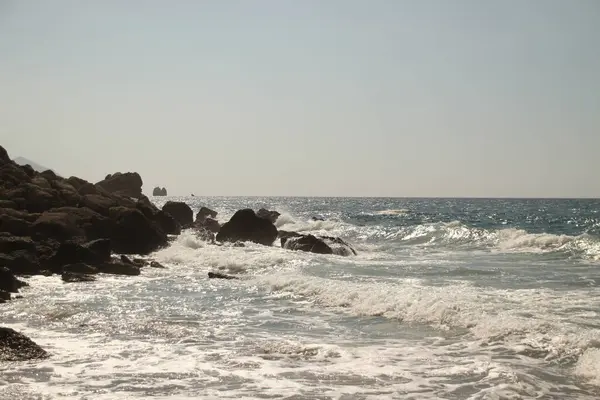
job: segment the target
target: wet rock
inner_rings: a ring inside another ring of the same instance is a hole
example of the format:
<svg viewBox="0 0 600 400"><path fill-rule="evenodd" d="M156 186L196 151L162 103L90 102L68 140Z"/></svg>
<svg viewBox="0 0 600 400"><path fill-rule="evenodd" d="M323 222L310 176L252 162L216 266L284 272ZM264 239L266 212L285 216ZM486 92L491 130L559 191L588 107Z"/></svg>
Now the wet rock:
<svg viewBox="0 0 600 400"><path fill-rule="evenodd" d="M307 235L300 235L296 233L293 235L289 234L281 237L281 246L286 249L292 250L303 251L321 254L334 254L344 256L356 255L355 250L346 242L340 238L335 237Z"/></svg>
<svg viewBox="0 0 600 400"><path fill-rule="evenodd" d="M77 263L73 264L66 265L62 268L62 272L65 273L65 272L69 273L80 274L96 274L99 272L97 268L84 263Z"/></svg>
<svg viewBox="0 0 600 400"><path fill-rule="evenodd" d="M35 275L40 274L42 269L38 259L34 254L28 254L28 253L19 251L11 254L4 254L0 253L0 267L6 267L13 275Z"/></svg>
<svg viewBox="0 0 600 400"><path fill-rule="evenodd" d="M149 266L153 268L165 269L167 268L160 263L156 261L152 261Z"/></svg>
<svg viewBox="0 0 600 400"><path fill-rule="evenodd" d="M11 300L11 296L9 292L1 290L0 291L0 303Z"/></svg>
<svg viewBox="0 0 600 400"><path fill-rule="evenodd" d="M26 336L10 328L0 327L0 361L23 361L48 357L48 353Z"/></svg>
<svg viewBox="0 0 600 400"><path fill-rule="evenodd" d="M93 265L109 261L110 259L110 241L106 239L98 239L85 245L81 245L75 242L63 242L55 253L46 261L46 265L53 271L57 273L61 270L64 265L79 263L84 263Z"/></svg>
<svg viewBox="0 0 600 400"><path fill-rule="evenodd" d="M256 214L259 218L263 218L268 220L272 223L275 224L276 221L281 214L280 213L276 211L272 211L262 208L261 207Z"/></svg>
<svg viewBox="0 0 600 400"><path fill-rule="evenodd" d="M263 218L258 217L252 209L244 209L236 212L228 222L223 225L217 235L216 239L221 242L226 241L232 242L243 241L249 241L269 246L272 245L277 237L277 229L270 221Z"/></svg>
<svg viewBox="0 0 600 400"><path fill-rule="evenodd" d="M118 172L111 175L107 175L105 179L96 183L96 186L105 190L110 193L118 194L127 197L138 198L142 196L142 190L143 182L141 176L135 172L120 173Z"/></svg>
<svg viewBox="0 0 600 400"><path fill-rule="evenodd" d="M209 279L230 279L228 280L235 279L239 279L239 278L234 276L223 274L216 272L208 272L208 275Z"/></svg>
<svg viewBox="0 0 600 400"><path fill-rule="evenodd" d="M138 210L124 207L116 207L110 209L111 218L115 223L111 237L112 248L114 252L125 254L147 254L167 245L168 242L166 234L161 230L159 226L151 221Z"/></svg>
<svg viewBox="0 0 600 400"><path fill-rule="evenodd" d="M202 222L207 218L211 218L215 219L217 217L218 213L215 211L203 206L200 209L196 215L195 223L196 222Z"/></svg>
<svg viewBox="0 0 600 400"><path fill-rule="evenodd" d="M197 221L194 223L194 227L198 229L204 229L211 232L215 233L215 234L219 232L221 227L218 221L212 218L208 217L201 221Z"/></svg>
<svg viewBox="0 0 600 400"><path fill-rule="evenodd" d="M120 275L126 275L133 276L140 275L140 268L134 265L117 262L113 262L111 263L107 263L101 264L97 266L98 272L107 274Z"/></svg>
<svg viewBox="0 0 600 400"><path fill-rule="evenodd" d="M11 293L17 293L20 288L28 285L24 282L19 280L8 268L4 267L0 267L0 290Z"/></svg>
<svg viewBox="0 0 600 400"><path fill-rule="evenodd" d="M125 255L121 255L120 257L120 261L125 264L132 265L134 265L133 261L128 257Z"/></svg>
<svg viewBox="0 0 600 400"><path fill-rule="evenodd" d="M31 252L35 252L35 244L30 237L20 237L9 235L6 236L0 235L0 253L10 253L22 250Z"/></svg>
<svg viewBox="0 0 600 400"><path fill-rule="evenodd" d="M162 207L162 211L169 214L180 224L182 228L188 228L192 225L194 221L193 219L194 215L192 210L186 203L182 202L169 201Z"/></svg>
<svg viewBox="0 0 600 400"><path fill-rule="evenodd" d="M195 234L198 239L211 243L214 243L215 239L215 234L203 228L201 228L196 230Z"/></svg>
<svg viewBox="0 0 600 400"><path fill-rule="evenodd" d="M67 272L63 272L61 276L61 279L66 283L87 282L95 281L97 279L93 276L88 274L79 273Z"/></svg>

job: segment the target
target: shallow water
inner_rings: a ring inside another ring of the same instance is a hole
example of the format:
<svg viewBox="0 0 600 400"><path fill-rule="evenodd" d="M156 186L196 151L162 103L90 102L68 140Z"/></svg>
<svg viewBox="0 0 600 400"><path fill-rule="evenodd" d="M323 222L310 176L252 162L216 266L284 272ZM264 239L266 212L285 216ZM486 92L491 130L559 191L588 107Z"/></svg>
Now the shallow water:
<svg viewBox="0 0 600 400"><path fill-rule="evenodd" d="M341 236L355 246L359 256L349 258L302 253L250 244L243 248L209 246L186 231L170 247L150 256L169 267L165 270L145 268L140 277L103 276L91 283L64 284L58 277L31 277L21 299L2 305L2 324L22 331L53 354L44 361L0 365L0 398L39 399L126 399L147 398L420 399L597 399L600 395L600 214L600 200L339 199L321 198L184 198L196 211L203 204L218 211L221 222L243 207L276 209L283 213L276 225L281 229ZM240 275L241 280L207 280L208 270ZM326 221L311 221L312 216L323 216ZM167 199L155 198L159 206Z"/></svg>

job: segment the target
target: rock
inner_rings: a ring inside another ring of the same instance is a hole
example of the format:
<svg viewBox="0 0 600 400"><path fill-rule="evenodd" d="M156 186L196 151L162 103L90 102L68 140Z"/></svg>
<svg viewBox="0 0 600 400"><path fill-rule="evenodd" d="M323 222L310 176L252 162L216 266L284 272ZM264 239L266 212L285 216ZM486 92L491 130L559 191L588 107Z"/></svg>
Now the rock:
<svg viewBox="0 0 600 400"><path fill-rule="evenodd" d="M4 164L12 162L6 150L0 144L0 166L4 165Z"/></svg>
<svg viewBox="0 0 600 400"><path fill-rule="evenodd" d="M221 227L218 221L212 218L208 217L201 221L197 221L194 223L194 227L198 229L204 229L208 231L213 233L217 233L220 231L220 227Z"/></svg>
<svg viewBox="0 0 600 400"><path fill-rule="evenodd" d="M71 207L62 207L44 212L33 224L31 228L33 240L40 239L51 238L59 241L76 240L80 241L91 240L110 237L113 227L113 222L107 218L97 213L86 207L77 208Z"/></svg>
<svg viewBox="0 0 600 400"><path fill-rule="evenodd" d="M303 251L321 254L333 254L345 256L356 255L355 250L346 242L339 238L323 236L325 237L319 237L312 235L302 235L295 233L291 234L289 233L281 238L281 246L286 249L293 250Z"/></svg>
<svg viewBox="0 0 600 400"><path fill-rule="evenodd" d="M76 263L72 264L66 265L62 267L62 272L64 273L65 272L79 274L96 274L100 271L95 267L84 263Z"/></svg>
<svg viewBox="0 0 600 400"><path fill-rule="evenodd" d="M319 216L313 216L311 219L314 221L325 221L325 219L323 217Z"/></svg>
<svg viewBox="0 0 600 400"><path fill-rule="evenodd" d="M121 173L118 172L111 175L107 175L105 179L96 183L96 186L105 190L110 193L118 194L124 196L136 198L140 198L142 195L142 190L143 182L141 176L137 173L133 172Z"/></svg>
<svg viewBox="0 0 600 400"><path fill-rule="evenodd" d="M194 223L193 216L193 211L186 203L182 202L169 201L162 207L162 211L167 213L174 217L177 222L184 228L188 228Z"/></svg>
<svg viewBox="0 0 600 400"><path fill-rule="evenodd" d="M0 327L0 361L23 361L35 359L46 358L48 353L26 336L10 328Z"/></svg>
<svg viewBox="0 0 600 400"><path fill-rule="evenodd" d="M56 251L45 263L53 272L57 273L61 271L63 266L70 264L83 263L93 265L102 263L110 260L110 240L106 239L99 239L83 245L73 242L62 242Z"/></svg>
<svg viewBox="0 0 600 400"><path fill-rule="evenodd" d="M167 196L167 192L166 188L155 187L153 190L153 196Z"/></svg>
<svg viewBox="0 0 600 400"><path fill-rule="evenodd" d="M11 295L10 293L6 291L0 290L0 303L3 303L7 301L11 300Z"/></svg>
<svg viewBox="0 0 600 400"><path fill-rule="evenodd" d="M121 255L120 257L120 261L125 264L132 265L134 265L133 261L128 257L125 255Z"/></svg>
<svg viewBox="0 0 600 400"><path fill-rule="evenodd" d="M167 268L160 263L156 261L152 261L149 266L153 268L165 269Z"/></svg>
<svg viewBox="0 0 600 400"><path fill-rule="evenodd" d="M10 233L17 236L25 236L29 235L32 223L22 219L11 216L11 215L0 213L0 232L5 232Z"/></svg>
<svg viewBox="0 0 600 400"><path fill-rule="evenodd" d="M17 279L14 275L8 268L4 267L0 267L0 290L11 293L17 293L20 288L27 285L27 284Z"/></svg>
<svg viewBox="0 0 600 400"><path fill-rule="evenodd" d="M0 236L0 253L11 253L16 251L23 250L31 252L35 252L35 244L30 237L3 236Z"/></svg>
<svg viewBox="0 0 600 400"><path fill-rule="evenodd" d="M175 235L179 235L181 232L181 226L177 220L169 214L161 210L154 216L157 222L161 228L166 234Z"/></svg>
<svg viewBox="0 0 600 400"><path fill-rule="evenodd" d="M65 283L86 282L95 281L96 279L94 276L82 273L64 272L61 274L61 278Z"/></svg>
<svg viewBox="0 0 600 400"><path fill-rule="evenodd" d="M112 248L114 252L124 254L147 254L167 245L168 242L166 234L161 230L159 226L148 219L143 213L136 209L132 209L124 207L115 207L110 209L111 218L115 223L111 237Z"/></svg>
<svg viewBox="0 0 600 400"><path fill-rule="evenodd" d="M219 273L215 272L208 272L208 275L209 279L238 279L238 277L233 276Z"/></svg>
<svg viewBox="0 0 600 400"><path fill-rule="evenodd" d="M223 225L217 235L216 239L221 242L226 241L232 242L241 241L250 241L268 246L272 245L277 236L277 228L268 220L257 217L253 210L249 209L244 209L236 212L228 222Z"/></svg>
<svg viewBox="0 0 600 400"><path fill-rule="evenodd" d="M42 269L40 266L38 259L35 255L19 251L20 252L11 253L11 255L0 253L0 267L6 267L13 275L33 275L40 274Z"/></svg>
<svg viewBox="0 0 600 400"><path fill-rule="evenodd" d="M270 211L263 208L260 208L256 214L258 217L263 218L268 220L272 223L275 224L276 221L281 214L279 212L275 211Z"/></svg>
<svg viewBox="0 0 600 400"><path fill-rule="evenodd" d="M107 274L120 275L126 275L133 276L140 275L140 268L134 265L117 262L113 262L109 263L105 263L97 266L98 272Z"/></svg>
<svg viewBox="0 0 600 400"><path fill-rule="evenodd" d="M209 231L204 228L200 228L195 231L195 233L197 238L201 240L206 241L210 243L214 243L215 239L215 235L214 233Z"/></svg>
<svg viewBox="0 0 600 400"><path fill-rule="evenodd" d="M218 213L215 211L203 206L200 209L196 215L195 223L196 222L203 222L206 218L210 217L211 218L216 218Z"/></svg>

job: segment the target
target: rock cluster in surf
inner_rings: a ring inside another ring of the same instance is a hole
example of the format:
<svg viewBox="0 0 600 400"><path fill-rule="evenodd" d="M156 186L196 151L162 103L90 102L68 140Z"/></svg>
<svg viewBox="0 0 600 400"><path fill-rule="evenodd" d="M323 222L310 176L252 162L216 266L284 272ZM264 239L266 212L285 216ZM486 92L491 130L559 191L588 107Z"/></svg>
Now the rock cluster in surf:
<svg viewBox="0 0 600 400"><path fill-rule="evenodd" d="M157 262L143 259L131 259L125 255L147 255L168 245L170 238L181 233L182 229L192 228L200 238L218 245L224 242L231 242L236 246L243 246L244 241L270 246L280 237L282 248L326 254L348 255L357 254L350 245L338 238L320 237L278 230L274 225L280 215L277 211L244 209L236 212L229 221L222 224L217 220L217 212L203 206L196 214L185 202L168 201L160 210L142 193L143 180L138 173L132 172L110 174L103 180L94 184L78 177L62 178L51 171L37 172L30 165L21 166L12 161L4 148L0 145L0 303L11 299L11 295L27 284L17 277L31 275L60 275L64 282L92 282L97 274L139 275L143 267L165 268ZM18 337L6 330L7 334L0 336L0 348L13 348L11 343L20 343ZM23 354L10 357L17 359L34 358L42 353L24 350ZM232 277L212 272L208 278L230 279Z"/></svg>

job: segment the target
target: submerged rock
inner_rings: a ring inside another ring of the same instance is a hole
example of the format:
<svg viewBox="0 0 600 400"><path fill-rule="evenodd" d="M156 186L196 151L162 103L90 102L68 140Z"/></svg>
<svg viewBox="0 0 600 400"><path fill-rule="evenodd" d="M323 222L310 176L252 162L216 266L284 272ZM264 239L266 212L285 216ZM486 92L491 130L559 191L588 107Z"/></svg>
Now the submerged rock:
<svg viewBox="0 0 600 400"><path fill-rule="evenodd" d="M61 276L61 279L66 283L87 282L95 281L97 279L93 276L88 274L69 272L63 272Z"/></svg>
<svg viewBox="0 0 600 400"><path fill-rule="evenodd" d="M239 279L239 278L234 276L223 274L216 272L208 272L208 275L209 279Z"/></svg>
<svg viewBox="0 0 600 400"><path fill-rule="evenodd" d="M344 256L356 255L356 251L346 242L341 238L325 236L303 235L293 232L286 232L286 235L280 237L282 248L316 253L321 254L332 254Z"/></svg>
<svg viewBox="0 0 600 400"><path fill-rule="evenodd" d="M23 361L35 359L46 358L48 353L26 336L10 328L0 327L0 361Z"/></svg>
<svg viewBox="0 0 600 400"><path fill-rule="evenodd" d="M252 209L244 209L236 212L228 222L223 225L217 235L216 239L221 242L226 241L232 242L243 241L249 241L268 246L271 246L277 237L277 230L273 223L266 219L258 217Z"/></svg>

